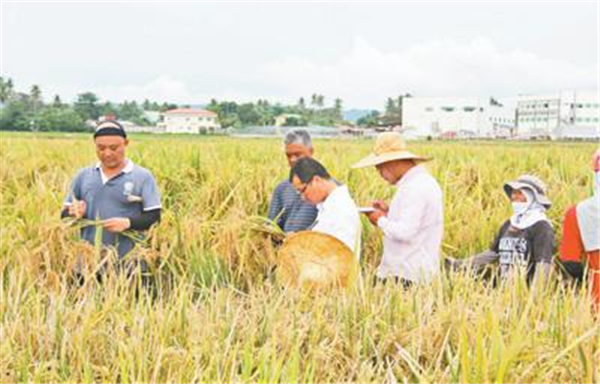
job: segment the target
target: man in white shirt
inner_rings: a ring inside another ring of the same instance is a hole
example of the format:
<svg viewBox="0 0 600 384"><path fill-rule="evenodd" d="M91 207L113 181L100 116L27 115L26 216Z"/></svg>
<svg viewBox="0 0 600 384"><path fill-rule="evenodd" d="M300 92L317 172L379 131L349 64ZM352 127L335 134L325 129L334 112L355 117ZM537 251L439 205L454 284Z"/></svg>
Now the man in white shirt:
<svg viewBox="0 0 600 384"><path fill-rule="evenodd" d="M391 184L396 186L397 190L389 206L381 200L373 202L374 211L368 213L369 221L383 231L383 255L376 276L380 279L394 278L405 286L429 281L439 273L440 250L443 233L443 200L441 188L431 175L420 163L431 159L413 154L407 150L405 142L399 133L387 132L378 136L373 153L353 166L355 168L375 166L381 177Z"/></svg>
<svg viewBox="0 0 600 384"><path fill-rule="evenodd" d="M317 207L318 215L311 230L328 234L340 240L352 250L358 259L360 255L360 219L357 206L350 195L347 186L337 184L331 177L325 168L316 160L307 157L297 161L290 171L290 181L303 198Z"/></svg>

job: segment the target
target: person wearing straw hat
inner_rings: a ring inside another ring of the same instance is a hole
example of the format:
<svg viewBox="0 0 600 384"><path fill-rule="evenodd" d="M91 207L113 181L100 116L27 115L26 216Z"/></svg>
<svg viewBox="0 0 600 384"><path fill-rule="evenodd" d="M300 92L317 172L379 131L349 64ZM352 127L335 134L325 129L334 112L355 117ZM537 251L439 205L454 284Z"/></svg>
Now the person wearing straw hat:
<svg viewBox="0 0 600 384"><path fill-rule="evenodd" d="M81 169L72 182L70 190L64 202L61 217L93 220L96 224L81 227L81 237L91 244L95 244L97 227L101 228L102 232L101 240L103 245L116 247L120 259L134 248L134 240L122 233L129 229L144 231L160 220L161 206L160 194L154 178L150 171L135 164L124 156L129 142L126 133L121 124L110 119L98 124L93 135L98 161L95 165Z"/></svg>
<svg viewBox="0 0 600 384"><path fill-rule="evenodd" d="M314 224L310 230L330 235L340 240L355 254L356 258L360 259L360 218L357 207L349 192L347 186L338 184L330 175L323 165L313 158L306 157L297 161L291 169L289 180L304 200L316 206L318 210L318 214Z"/></svg>
<svg viewBox="0 0 600 384"><path fill-rule="evenodd" d="M383 255L376 273L377 279L384 281L390 277L405 286L429 281L439 273L440 248L443 235L443 195L439 184L421 163L431 159L409 151L403 138L399 133L388 132L378 135L372 154L354 164L352 168L376 167L381 177L397 189L389 205L382 201L373 202L373 212L366 213L371 223L383 231Z"/></svg>
<svg viewBox="0 0 600 384"><path fill-rule="evenodd" d="M545 212L552 206L551 202L546 195L546 184L536 176L525 174L515 180L507 183L503 186L504 191L511 202L513 214L501 227L494 240L489 250L462 260L450 258L445 259L445 266L450 269L455 269L471 267L477 271L482 271L487 266L493 263L498 263L500 281L505 280L517 270L525 272L527 283L531 285L533 281L541 278L545 281L551 269L553 255L555 244L555 234L551 223Z"/></svg>
<svg viewBox="0 0 600 384"><path fill-rule="evenodd" d="M564 216L562 241L559 248L560 260L565 270L573 277L579 281L583 280L585 266L581 261L587 261L587 267L595 311L600 311L600 149L595 152L592 159L593 181L593 196L568 208Z"/></svg>

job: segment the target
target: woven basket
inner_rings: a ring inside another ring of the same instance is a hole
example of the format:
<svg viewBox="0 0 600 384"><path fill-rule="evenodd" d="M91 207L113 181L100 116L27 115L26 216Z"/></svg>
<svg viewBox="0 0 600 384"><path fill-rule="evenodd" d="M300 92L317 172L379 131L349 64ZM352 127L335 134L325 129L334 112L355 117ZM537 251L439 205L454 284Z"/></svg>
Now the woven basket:
<svg viewBox="0 0 600 384"><path fill-rule="evenodd" d="M335 237L323 233L311 231L303 231L287 236L278 253L278 260L277 277L280 282L287 286L311 289L337 287L350 287L357 277L358 263L350 248Z"/></svg>

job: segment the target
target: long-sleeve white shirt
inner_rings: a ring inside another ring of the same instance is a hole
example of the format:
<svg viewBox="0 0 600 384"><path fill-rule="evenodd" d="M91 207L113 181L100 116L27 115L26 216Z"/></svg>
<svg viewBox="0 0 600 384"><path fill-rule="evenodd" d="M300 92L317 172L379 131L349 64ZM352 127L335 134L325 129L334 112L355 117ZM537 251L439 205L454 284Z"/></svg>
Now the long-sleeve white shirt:
<svg viewBox="0 0 600 384"><path fill-rule="evenodd" d="M396 276L415 282L424 282L428 281L439 272L439 264L440 250L443 233L443 198L441 189L437 182L422 165L417 165L409 170L396 184L397 190L391 202L387 216L382 216L378 221L378 226L383 232L383 256L376 275L381 278Z"/></svg>
<svg viewBox="0 0 600 384"><path fill-rule="evenodd" d="M337 238L349 247L359 259L360 255L360 218L357 207L349 193L347 186L341 185L334 189L324 201L317 205L318 213L315 223L312 230L328 234Z"/></svg>

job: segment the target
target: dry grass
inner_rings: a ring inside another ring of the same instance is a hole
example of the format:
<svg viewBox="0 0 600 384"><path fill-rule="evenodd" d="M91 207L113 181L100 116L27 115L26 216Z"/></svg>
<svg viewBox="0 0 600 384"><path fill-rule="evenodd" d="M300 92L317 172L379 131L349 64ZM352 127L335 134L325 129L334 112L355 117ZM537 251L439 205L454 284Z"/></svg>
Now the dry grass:
<svg viewBox="0 0 600 384"><path fill-rule="evenodd" d="M493 290L465 275L445 276L429 285L404 291L392 286L371 287L370 281L381 251L380 234L364 222L363 237L362 277L354 290L310 298L279 288L269 272L276 256L263 219L273 187L286 175L287 169L279 141L267 140L134 138L129 154L134 161L153 170L163 193L164 214L149 243L137 250L137 256L151 259L157 286L154 295L135 288L123 276L113 275L101 286L91 279L80 289L69 283L70 269L84 254L90 276L99 263L98 250L78 243L76 230L62 225L57 216L74 171L95 159L90 137L30 137L3 134L0 138L1 222L0 265L0 374L3 381L36 382L554 382L598 382L599 322L593 318L585 291L573 291L556 281L533 297L520 280ZM590 194L589 156L595 148L594 144L416 143L412 149L436 157L429 167L444 188L446 229L443 252L459 258L485 248L510 210L501 188L501 182L532 170L548 182L554 206L549 215L558 230L564 208ZM350 171L349 165L370 151L370 142L317 141L317 156L338 180L347 182L359 205L374 197L389 198L394 191L383 183L373 170Z"/></svg>

